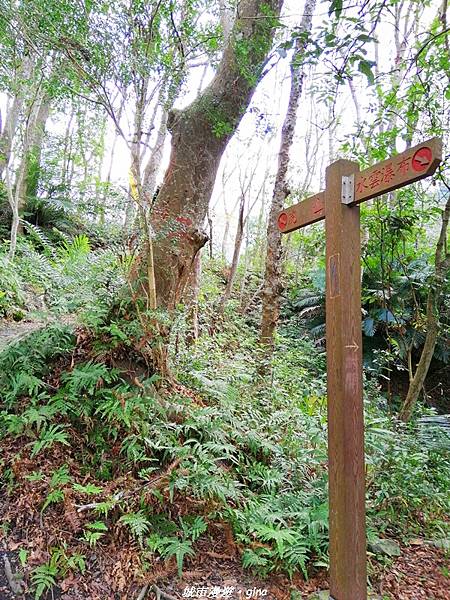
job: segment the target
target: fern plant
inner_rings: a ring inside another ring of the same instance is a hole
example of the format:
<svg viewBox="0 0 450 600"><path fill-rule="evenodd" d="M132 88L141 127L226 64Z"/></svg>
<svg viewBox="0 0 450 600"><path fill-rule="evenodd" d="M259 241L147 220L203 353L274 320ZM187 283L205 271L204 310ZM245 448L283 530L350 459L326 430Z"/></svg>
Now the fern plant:
<svg viewBox="0 0 450 600"><path fill-rule="evenodd" d="M86 568L85 556L78 552L70 553L68 551L66 541L59 547L54 547L50 548L51 557L50 560L50 565L56 567L57 571L58 577L64 578L69 571L74 572L79 572L82 574L85 572Z"/></svg>
<svg viewBox="0 0 450 600"><path fill-rule="evenodd" d="M108 530L108 528L104 522L100 521L94 521L96 522L88 523L85 527L85 529L83 534L83 538L91 547L95 547L97 543L105 534Z"/></svg>
<svg viewBox="0 0 450 600"><path fill-rule="evenodd" d="M139 512L124 514L118 521L128 526L133 536L138 539L139 542L142 546L144 534L148 532L150 524L147 518L142 511L137 511Z"/></svg>
<svg viewBox="0 0 450 600"><path fill-rule="evenodd" d="M70 372L65 372L61 378L62 382L67 384L67 388L73 396L79 395L85 393L92 395L96 391L97 387L117 381L119 374L118 369L109 369L105 364L89 361L85 363L78 365Z"/></svg>
<svg viewBox="0 0 450 600"><path fill-rule="evenodd" d="M42 247L46 254L54 259L56 258L56 252L53 244L48 237L41 227L29 222L24 220L22 222L27 233L30 238L35 242Z"/></svg>
<svg viewBox="0 0 450 600"><path fill-rule="evenodd" d="M46 591L52 591L53 587L57 584L57 579L65 577L69 571L85 573L86 568L85 557L79 553L75 553L69 554L67 550L67 544L64 543L61 547L56 547L50 548L51 557L47 563L40 565L33 569L30 577L33 588L35 600L39 600Z"/></svg>
<svg viewBox="0 0 450 600"><path fill-rule="evenodd" d="M175 557L177 566L178 576L181 577L183 568L184 560L186 556L196 556L192 546L192 541L188 539L173 536L171 537L162 537L157 534L152 534L147 541L148 546L153 552L157 552L163 557L167 559Z"/></svg>
<svg viewBox="0 0 450 600"><path fill-rule="evenodd" d="M35 600L39 600L45 592L51 590L56 584L56 577L58 573L58 570L56 566L49 564L43 564L45 565L40 565L33 570L31 576L31 580L33 587Z"/></svg>
<svg viewBox="0 0 450 600"><path fill-rule="evenodd" d="M181 579L184 560L187 555L191 557L195 556L191 541L187 539L171 538L167 538L160 546L160 552L163 557L168 558L174 556L176 560L178 575Z"/></svg>
<svg viewBox="0 0 450 600"><path fill-rule="evenodd" d="M40 432L38 438L32 445L31 457L35 456L43 450L51 448L54 444L59 443L69 447L70 443L68 439L67 425L51 424L43 427Z"/></svg>
<svg viewBox="0 0 450 600"><path fill-rule="evenodd" d="M74 237L70 242L64 241L63 242L60 250L60 254L64 261L72 263L75 263L81 259L79 258L85 258L89 254L91 250L89 238L84 234L79 234Z"/></svg>
<svg viewBox="0 0 450 600"><path fill-rule="evenodd" d="M43 505L41 509L42 514L50 504L60 502L64 500L64 493L62 489L65 485L71 481L71 478L69 472L67 464L63 465L53 473L50 482L50 490Z"/></svg>

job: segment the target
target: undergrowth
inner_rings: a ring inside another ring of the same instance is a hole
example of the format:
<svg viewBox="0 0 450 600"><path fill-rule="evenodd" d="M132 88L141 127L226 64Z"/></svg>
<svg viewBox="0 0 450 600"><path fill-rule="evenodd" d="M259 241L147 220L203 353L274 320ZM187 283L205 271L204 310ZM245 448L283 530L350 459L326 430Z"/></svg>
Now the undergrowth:
<svg viewBox="0 0 450 600"><path fill-rule="evenodd" d="M57 241L49 239L48 235L38 227L27 223L27 236L20 238L14 260L9 260L7 244L0 246L0 317L19 320L25 317L28 312L50 312L56 315L73 313L86 308L93 308L99 296L111 299L123 282L117 247L92 249L90 239L84 234L75 235L71 238L61 232L55 234Z"/></svg>
<svg viewBox="0 0 450 600"><path fill-rule="evenodd" d="M127 538L139 557L135 578L167 561L174 561L179 574L195 554L199 539L213 539L219 526L230 528L234 536L227 542L240 554L244 567L264 576L276 571L307 576L314 569L328 565L326 413L324 356L308 341L279 337L272 376L261 378L257 373L259 351L254 332L236 315L214 336L202 336L193 347L179 343L173 367L181 384L169 390L155 388L155 378L114 361L114 355L105 351L105 338L99 346L89 332L58 326L49 327L6 349L0 356L0 395L3 400L0 417L2 492L11 499L2 516L3 528L31 533L39 521L52 530L52 538L57 540L46 561L29 574L37 596L65 577L66 570L82 572L91 554ZM403 537L443 530L449 509L450 465L445 444L423 444L414 426L403 426L389 416L375 384L366 381L367 498L369 537ZM116 345L127 345L130 323L116 323ZM106 331L101 314L94 317L96 335Z"/></svg>

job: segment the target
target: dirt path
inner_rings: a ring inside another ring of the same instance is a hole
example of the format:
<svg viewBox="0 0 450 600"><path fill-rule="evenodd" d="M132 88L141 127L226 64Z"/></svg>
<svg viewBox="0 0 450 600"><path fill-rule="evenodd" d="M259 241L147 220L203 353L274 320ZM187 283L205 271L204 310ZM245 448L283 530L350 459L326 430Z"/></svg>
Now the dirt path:
<svg viewBox="0 0 450 600"><path fill-rule="evenodd" d="M37 330L46 326L51 321L26 321L16 322L2 321L0 324L0 352L8 345L26 336L33 331Z"/></svg>
<svg viewBox="0 0 450 600"><path fill-rule="evenodd" d="M75 316L71 315L65 315L58 318L52 315L48 315L47 317L36 320L24 320L19 322L9 321L0 321L0 353L8 345L17 341L25 337L34 331L45 328L50 324L58 323L65 324L75 324L76 320Z"/></svg>

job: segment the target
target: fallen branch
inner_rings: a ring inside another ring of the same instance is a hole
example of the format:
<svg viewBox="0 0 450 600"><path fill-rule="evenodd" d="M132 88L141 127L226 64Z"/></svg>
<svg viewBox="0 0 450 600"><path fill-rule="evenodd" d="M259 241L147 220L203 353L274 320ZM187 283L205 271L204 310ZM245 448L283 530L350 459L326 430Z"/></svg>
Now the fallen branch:
<svg viewBox="0 0 450 600"><path fill-rule="evenodd" d="M144 585L136 599L137 600L144 600L148 592L149 591L153 591L156 596L156 600L176 600L178 599L162 590L154 584L150 588L149 584Z"/></svg>
<svg viewBox="0 0 450 600"><path fill-rule="evenodd" d="M95 503L91 503L79 506L75 505L77 509L77 512L80 513L87 510L94 509L103 504L103 502L93 502ZM126 492L122 491L114 495L111 500L115 503L117 502L124 497L125 493Z"/></svg>
<svg viewBox="0 0 450 600"><path fill-rule="evenodd" d="M144 585L139 594L136 600L144 600L145 597L149 588L149 585L147 584L145 585Z"/></svg>
<svg viewBox="0 0 450 600"><path fill-rule="evenodd" d="M12 591L15 595L22 595L23 591L21 582L16 581L15 577L16 577L12 571L11 565L7 556L6 553L3 555L4 565L4 571L10 587Z"/></svg>
<svg viewBox="0 0 450 600"><path fill-rule="evenodd" d="M127 493L124 491L119 492L113 496L112 501L117 502L121 500L127 499L146 488L153 489L157 489L161 486L161 482L165 480L171 473L181 462L181 458L178 458L171 463L166 470L149 481L131 490ZM80 513L87 510L94 509L104 503L102 502L96 502L83 505L75 505L77 508L77 512Z"/></svg>
<svg viewBox="0 0 450 600"><path fill-rule="evenodd" d="M156 597L157 600L176 600L178 599L166 592L165 592L159 588L154 584L153 584L150 589L155 593Z"/></svg>

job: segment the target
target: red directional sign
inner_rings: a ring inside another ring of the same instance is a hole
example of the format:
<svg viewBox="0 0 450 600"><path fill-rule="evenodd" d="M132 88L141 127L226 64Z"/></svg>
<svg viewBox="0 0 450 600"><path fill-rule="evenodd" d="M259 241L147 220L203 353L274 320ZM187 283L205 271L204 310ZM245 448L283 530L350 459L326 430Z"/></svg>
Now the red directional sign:
<svg viewBox="0 0 450 600"><path fill-rule="evenodd" d="M286 233L297 229L304 226L318 221L324 219L325 215L324 193L322 192L290 207L283 210L278 217L278 226L281 232Z"/></svg>
<svg viewBox="0 0 450 600"><path fill-rule="evenodd" d="M431 148L426 146L422 148L415 152L412 159L412 167L414 171L418 172L422 172L426 170L429 166L432 161L433 157L433 152Z"/></svg>
<svg viewBox="0 0 450 600"><path fill-rule="evenodd" d="M433 138L402 153L355 174L355 195L354 204L376 197L432 175L441 161L442 157L442 142L437 138Z"/></svg>
<svg viewBox="0 0 450 600"><path fill-rule="evenodd" d="M278 218L278 225L280 230L283 231L285 230L288 223L289 218L287 213L285 212L284 212L280 214Z"/></svg>
<svg viewBox="0 0 450 600"><path fill-rule="evenodd" d="M438 138L433 138L427 141L360 172L354 173L354 199L346 204L354 205L394 190L429 176L434 173L442 158L442 141ZM324 192L321 192L297 204L283 210L278 216L278 226L281 232L287 233L325 218Z"/></svg>

